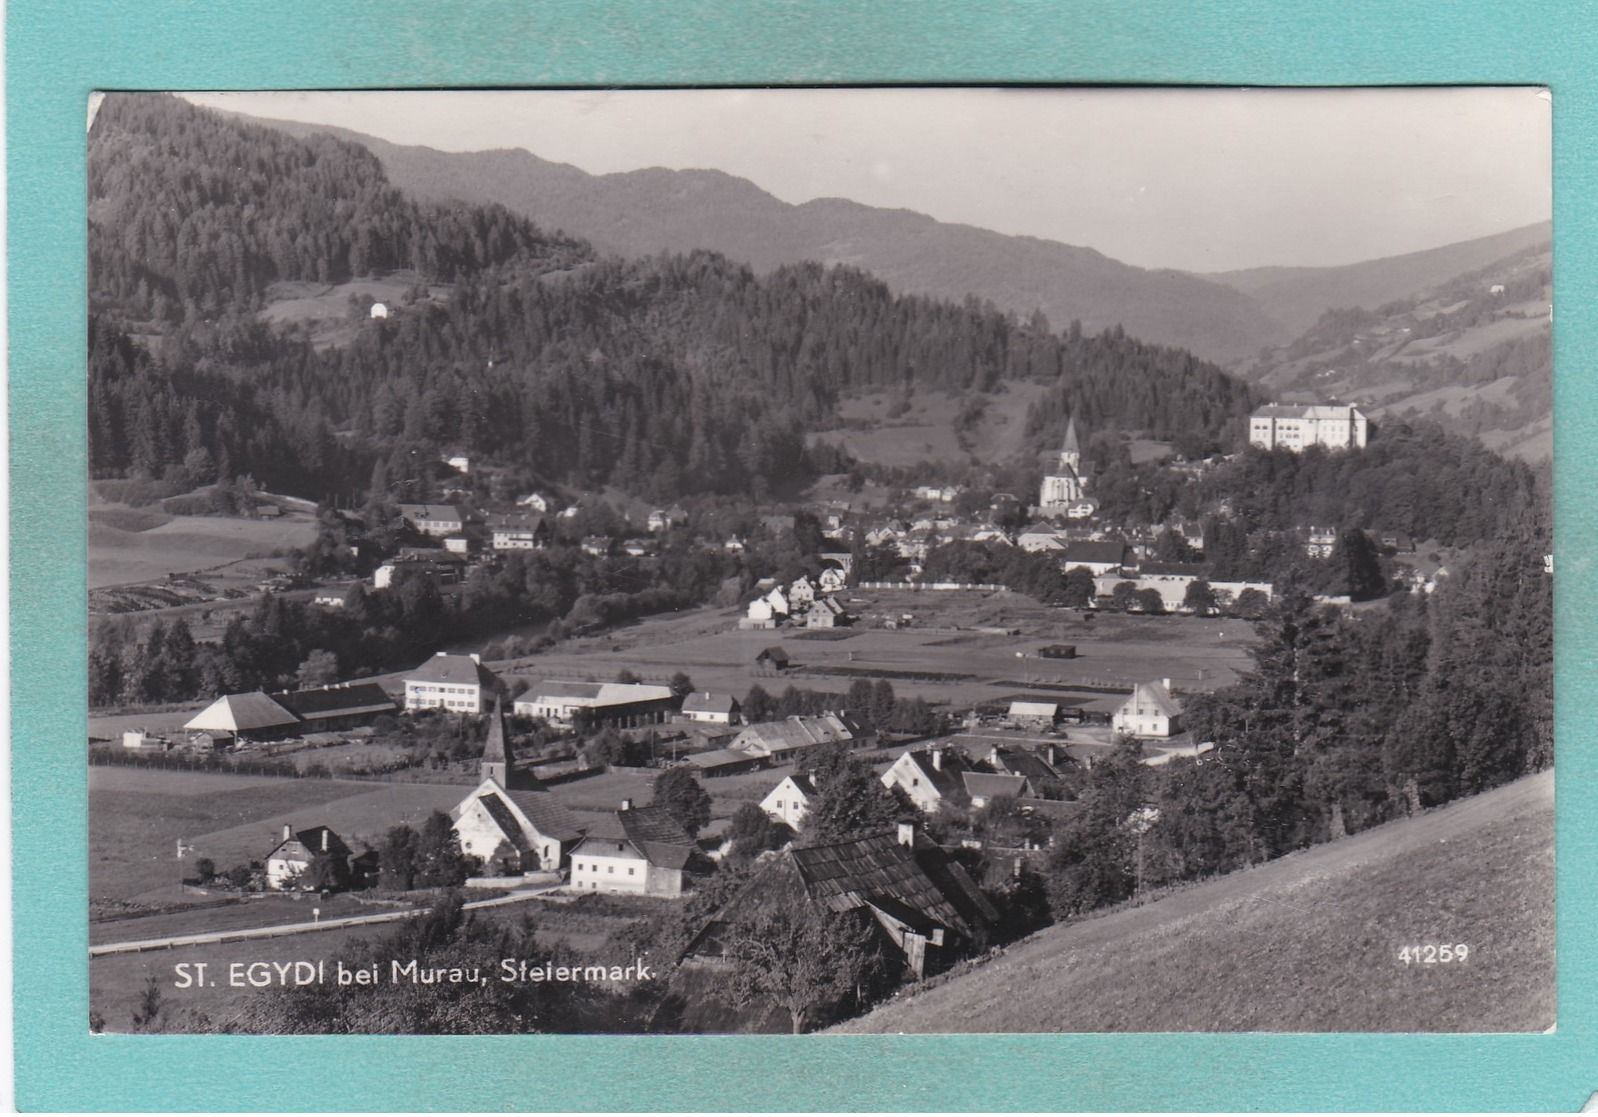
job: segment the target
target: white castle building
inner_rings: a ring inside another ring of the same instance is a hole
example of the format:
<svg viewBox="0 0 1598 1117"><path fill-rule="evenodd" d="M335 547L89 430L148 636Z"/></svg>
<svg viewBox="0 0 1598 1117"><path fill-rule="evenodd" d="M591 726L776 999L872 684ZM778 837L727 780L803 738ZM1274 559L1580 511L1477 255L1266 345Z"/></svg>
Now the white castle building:
<svg viewBox="0 0 1598 1117"><path fill-rule="evenodd" d="M1309 446L1318 445L1333 449L1363 448L1368 442L1368 418L1352 405L1297 405L1271 404L1260 408L1251 415L1249 429L1250 443L1268 449L1282 447L1298 452Z"/></svg>

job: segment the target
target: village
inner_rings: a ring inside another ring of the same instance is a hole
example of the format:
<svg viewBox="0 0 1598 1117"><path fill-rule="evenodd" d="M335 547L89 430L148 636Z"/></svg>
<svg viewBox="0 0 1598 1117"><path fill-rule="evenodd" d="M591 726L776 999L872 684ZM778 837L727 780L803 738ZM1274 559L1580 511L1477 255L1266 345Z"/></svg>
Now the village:
<svg viewBox="0 0 1598 1117"><path fill-rule="evenodd" d="M395 830L434 831L455 867L448 881L487 902L550 904L598 894L681 904L728 865L757 859L754 877L707 918L675 963L724 963L729 921L767 904L765 892L868 914L914 981L947 968L996 935L996 900L1027 868L1040 869L1093 764L1130 746L1148 768L1212 750L1183 724L1184 696L1228 685L1247 669L1252 627L1274 596L1271 582L1211 579L1197 525L1179 521L1139 533L1101 524L1074 417L1030 508L1001 493L977 517L956 513L957 486L923 486L912 498L925 512L913 519L819 504L807 509L822 533L811 568L786 581L762 576L739 603L578 632L540 653L490 661L478 652L438 650L407 671L293 689L222 694L188 711L91 719L91 783L207 773L260 776L311 789L324 781L384 780L397 794L310 795L307 804L240 827L177 837L176 896L164 886L125 899L112 930L97 932L96 962L188 940L138 932L144 910L163 928L203 936L218 902L256 900L267 935L293 920L301 933L362 923L363 895L425 898L439 881L382 862L396 855ZM438 503L398 505L408 541L363 582L310 591L312 608L339 611L357 597L418 578L443 594L507 555L549 549L563 511L536 493L501 511L470 506L445 488ZM926 580L922 562L931 549L957 541L995 544L1043 559L1073 591L1072 604L1040 602L996 583ZM821 846L793 840L844 757L898 804L891 829ZM1268 406L1255 414L1249 432L1258 447L1363 446L1371 428L1356 408ZM678 507L653 510L636 538L583 537L584 553L645 558L687 515ZM324 923L258 901L310 896L345 921ZM872 551L901 560L892 580L862 579L854 563ZM1306 525L1301 541L1306 556L1326 557L1337 536ZM1181 535L1193 561L1156 558L1160 535ZM772 513L760 529L792 533L796 515ZM750 541L736 536L697 544L740 552ZM1437 564L1414 585L1429 592L1446 572ZM1409 539L1387 539L1391 557L1414 555ZM465 476L473 464L461 456L444 464Z"/></svg>

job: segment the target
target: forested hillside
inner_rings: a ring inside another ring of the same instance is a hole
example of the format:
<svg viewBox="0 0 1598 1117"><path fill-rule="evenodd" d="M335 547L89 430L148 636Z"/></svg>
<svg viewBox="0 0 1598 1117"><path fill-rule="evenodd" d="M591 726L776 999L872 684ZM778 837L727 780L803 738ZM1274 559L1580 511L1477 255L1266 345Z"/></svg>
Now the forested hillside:
<svg viewBox="0 0 1598 1117"><path fill-rule="evenodd" d="M840 393L859 388L985 388L1018 376L1047 382L1075 401L1087 423L1165 438L1196 428L1215 434L1256 402L1247 387L1185 352L1143 344L1116 330L1089 337L1078 326L1056 335L1040 315L1022 323L986 305L894 296L884 284L855 270L798 264L766 277L709 252L634 261L597 260L585 244L547 234L499 208L419 205L390 187L372 155L326 136L297 140L165 97L120 94L106 99L91 133L91 259L94 315L90 339L91 468L96 476L184 472L195 482L241 475L308 498L361 498L373 484L395 497L427 495L427 467L445 447L545 481L617 485L661 499L689 492L773 493L803 481L817 466L802 433L831 414ZM329 282L389 271L450 290L370 321L353 305L351 343L320 349L292 329L270 328L257 317L279 281Z"/></svg>

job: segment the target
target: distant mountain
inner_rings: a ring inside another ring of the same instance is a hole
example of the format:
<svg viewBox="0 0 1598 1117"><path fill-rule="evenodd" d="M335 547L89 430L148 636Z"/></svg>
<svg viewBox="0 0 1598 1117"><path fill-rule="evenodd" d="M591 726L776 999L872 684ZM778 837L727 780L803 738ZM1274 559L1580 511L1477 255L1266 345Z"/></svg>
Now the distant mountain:
<svg viewBox="0 0 1598 1117"><path fill-rule="evenodd" d="M1498 234L1428 250L1337 267L1265 267L1218 273L1206 273L1203 278L1229 285L1255 299L1261 309L1295 335L1309 329L1326 309L1360 306L1373 308L1435 287L1461 275L1489 265L1518 251L1551 240L1551 223L1542 222Z"/></svg>
<svg viewBox="0 0 1598 1117"><path fill-rule="evenodd" d="M1090 335L1120 324L1132 337L1189 350L1204 359L1228 362L1293 336L1234 287L1182 272L1131 267L1088 248L943 222L912 211L876 208L841 199L819 199L799 205L784 203L748 181L718 171L650 169L598 176L515 149L456 154L394 144L347 130L275 120L256 121L301 136L327 132L359 142L380 159L391 182L420 200L498 203L541 224L588 240L599 250L630 257L708 248L767 273L784 264L806 261L849 264L870 272L896 291L959 301L972 296L1024 317L1040 309L1057 331L1076 318Z"/></svg>
<svg viewBox="0 0 1598 1117"><path fill-rule="evenodd" d="M1455 432L1474 436L1491 449L1532 462L1547 460L1552 453L1551 248L1544 225L1542 241L1401 299L1326 311L1302 337L1234 367L1282 401L1307 402L1334 399L1357 403L1374 417L1424 416Z"/></svg>

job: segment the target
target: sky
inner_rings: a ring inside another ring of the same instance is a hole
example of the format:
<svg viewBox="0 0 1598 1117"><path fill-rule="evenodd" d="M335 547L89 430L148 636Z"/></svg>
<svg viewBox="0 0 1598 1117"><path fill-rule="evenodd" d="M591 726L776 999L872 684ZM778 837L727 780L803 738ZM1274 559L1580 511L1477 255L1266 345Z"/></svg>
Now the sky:
<svg viewBox="0 0 1598 1117"><path fill-rule="evenodd" d="M253 115L336 125L395 142L455 151L518 148L598 174L653 167L718 169L750 180L787 203L835 196L874 206L911 209L945 221L1086 246L1133 265L1211 272L1266 265L1329 266L1395 255L1479 237L1548 219L1551 213L1551 103L1545 91L1527 88L1315 90L975 89L342 92L187 94L194 101Z"/></svg>

